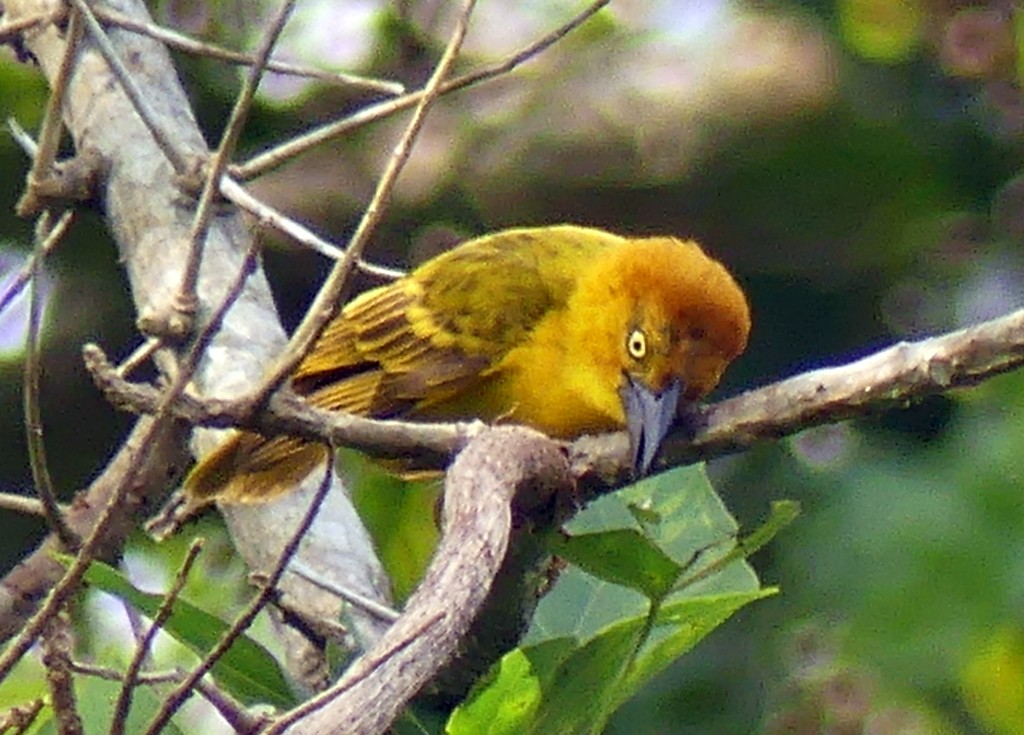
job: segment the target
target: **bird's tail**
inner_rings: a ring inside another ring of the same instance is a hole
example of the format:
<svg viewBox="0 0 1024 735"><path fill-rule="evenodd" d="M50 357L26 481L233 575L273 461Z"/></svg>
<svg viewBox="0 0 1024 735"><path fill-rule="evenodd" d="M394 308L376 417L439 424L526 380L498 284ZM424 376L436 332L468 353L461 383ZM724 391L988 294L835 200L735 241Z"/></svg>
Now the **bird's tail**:
<svg viewBox="0 0 1024 735"><path fill-rule="evenodd" d="M281 436L270 438L251 432L238 432L201 461L188 475L183 484L186 495L198 506L217 500L236 503L254 503L265 502L292 490L312 471L326 461L328 450L324 445L306 442L293 437Z"/></svg>

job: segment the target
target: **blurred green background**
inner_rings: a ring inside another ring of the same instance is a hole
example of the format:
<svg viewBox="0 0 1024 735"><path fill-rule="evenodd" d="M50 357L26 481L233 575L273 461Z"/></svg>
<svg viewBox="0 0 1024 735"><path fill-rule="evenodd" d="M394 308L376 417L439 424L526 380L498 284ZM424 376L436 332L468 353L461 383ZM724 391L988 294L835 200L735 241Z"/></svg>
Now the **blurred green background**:
<svg viewBox="0 0 1024 735"><path fill-rule="evenodd" d="M1024 179L1020 178L1024 108L1020 89L1024 32L1015 3L929 0L638 0L613 4L589 24L509 77L447 98L435 109L369 252L378 261L408 266L460 237L511 226L571 221L636 234L663 232L698 238L731 267L750 294L755 321L752 343L716 395L727 395L814 367L842 363L899 340L953 329L1024 306ZM876 417L815 430L711 464L712 481L743 526L754 525L774 498L798 498L806 509L799 521L753 560L765 584L781 584L783 594L743 610L616 717L613 733L1024 733L1024 373ZM43 397L51 472L67 499L105 464L130 422L99 399L81 366L80 345L95 340L113 355L125 356L139 341L115 250L97 212L83 212L74 233L49 262ZM456 3L393 2L300 3L286 34L282 56L394 78L412 86L422 83L442 47ZM397 119L363 129L254 182L255 192L339 243L351 232L402 121ZM364 94L272 76L246 134L248 152L368 102ZM500 58L563 22L581 5L483 0L474 17L461 70ZM31 494L21 411L21 319L14 311L0 316L0 491ZM152 7L159 21L237 47L253 47L253 30L228 3L168 0ZM238 70L177 55L181 75L210 141L216 141L239 84ZM265 257L286 325L296 323L328 264L277 241ZM0 144L0 278L15 268L31 240L31 226L11 214L27 164L6 135ZM37 72L0 52L0 113L35 129L46 93ZM9 568L41 536L38 522L4 512L0 557Z"/></svg>

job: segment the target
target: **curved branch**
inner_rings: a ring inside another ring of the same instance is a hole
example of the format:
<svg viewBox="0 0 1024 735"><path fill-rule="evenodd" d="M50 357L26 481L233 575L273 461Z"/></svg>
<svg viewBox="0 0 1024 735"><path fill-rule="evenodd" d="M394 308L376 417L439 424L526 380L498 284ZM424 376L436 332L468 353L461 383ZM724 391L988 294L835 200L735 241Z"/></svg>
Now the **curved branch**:
<svg viewBox="0 0 1024 735"><path fill-rule="evenodd" d="M399 619L369 652L356 661L335 685L282 718L266 734L317 735L340 732L352 735L383 733L408 702L458 650L464 635L483 605L503 564L510 539L513 505L529 507L547 506L554 495L570 493L573 484L566 458L548 438L534 431L516 426L488 429L473 438L452 464L445 481L443 537L428 570Z"/></svg>

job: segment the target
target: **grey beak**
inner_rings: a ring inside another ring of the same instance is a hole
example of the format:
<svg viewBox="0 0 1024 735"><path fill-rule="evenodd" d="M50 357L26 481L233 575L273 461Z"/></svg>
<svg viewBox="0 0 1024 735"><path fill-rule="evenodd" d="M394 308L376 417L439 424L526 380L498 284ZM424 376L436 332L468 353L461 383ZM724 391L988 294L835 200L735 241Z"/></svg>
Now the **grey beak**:
<svg viewBox="0 0 1024 735"><path fill-rule="evenodd" d="M648 472L662 441L668 432L676 416L677 403L682 389L681 381L675 380L657 395L651 389L627 375L625 384L620 391L627 422L627 429L630 439L633 472L635 477L643 476Z"/></svg>

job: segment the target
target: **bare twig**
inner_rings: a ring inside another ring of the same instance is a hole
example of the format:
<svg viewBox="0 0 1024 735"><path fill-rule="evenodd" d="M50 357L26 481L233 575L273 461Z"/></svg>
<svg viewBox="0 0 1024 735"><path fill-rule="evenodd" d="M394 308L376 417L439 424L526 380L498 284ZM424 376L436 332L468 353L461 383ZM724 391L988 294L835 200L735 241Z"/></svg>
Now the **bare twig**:
<svg viewBox="0 0 1024 735"><path fill-rule="evenodd" d="M49 254L62 239L64 230L68 227L73 219L73 212L69 211L65 213L55 226L50 236L46 238L39 247L34 250L29 259L0 295L0 315L4 312L15 300L32 278L32 274L35 272L37 259L44 258ZM65 224L65 217L70 217L69 221Z"/></svg>
<svg viewBox="0 0 1024 735"><path fill-rule="evenodd" d="M198 305L196 289L206 236L216 196L220 188L220 179L238 143L254 97L271 52L297 0L285 0L268 25L256 54L255 62L250 68L227 123L218 148L209 159L204 185L198 201L190 235L189 254L178 297L179 307L188 314L193 314Z"/></svg>
<svg viewBox="0 0 1024 735"><path fill-rule="evenodd" d="M222 301L211 316L201 332L197 336L182 363L182 370L191 377L201 357L220 328L227 313L241 295L247 281L257 267L259 253L262 246L262 240L258 231L253 235L249 246L235 279L230 285Z"/></svg>
<svg viewBox="0 0 1024 735"><path fill-rule="evenodd" d="M38 152L38 145L28 132L19 124L15 118L9 117L7 120L8 129L13 139L22 149L29 158L34 160Z"/></svg>
<svg viewBox="0 0 1024 735"><path fill-rule="evenodd" d="M226 175L221 180L221 194L241 208L256 217L260 222L268 225L315 251L337 261L345 256L343 249L319 237L309 229L253 196L239 184ZM385 280L394 280L406 274L402 271L370 263L360 258L356 267L363 272Z"/></svg>
<svg viewBox="0 0 1024 735"><path fill-rule="evenodd" d="M352 605L357 607L386 622L394 622L399 616L398 612L372 599L353 590L345 588L322 579L316 572L300 562L296 561L290 565L289 571L318 586L331 592Z"/></svg>
<svg viewBox="0 0 1024 735"><path fill-rule="evenodd" d="M159 338L155 337L148 337L145 342L133 351L117 368L118 375L125 377L129 375L140 366L150 359L163 345L163 341Z"/></svg>
<svg viewBox="0 0 1024 735"><path fill-rule="evenodd" d="M37 190L40 182L51 175L58 151L63 125L62 117L64 100L71 72L73 68L82 34L81 21L78 12L71 12L64 53L56 76L51 86L51 92L46 106L39 136L39 144L27 180L27 189L16 206L16 213L20 216L29 216L37 211L41 205Z"/></svg>
<svg viewBox="0 0 1024 735"><path fill-rule="evenodd" d="M432 423L383 421L317 409L293 397L277 393L270 401L268 411L253 416L248 400L199 399L187 394L180 397L171 409L175 416L191 425L218 428L238 427L255 429L269 434L288 433L313 441L324 441L354 448L382 458L405 457L412 454L428 468L445 466L451 455L484 425L479 422L451 423ZM115 407L134 412L148 414L156 411L162 400L162 393L154 387L123 381L98 346L90 344L83 347L84 362L98 387Z"/></svg>
<svg viewBox="0 0 1024 735"><path fill-rule="evenodd" d="M43 660L46 672L46 678L57 723L57 732L61 735L83 735L83 725L77 709L73 680L71 662L72 640L69 622L61 615L55 615L48 621L42 636Z"/></svg>
<svg viewBox="0 0 1024 735"><path fill-rule="evenodd" d="M64 520L49 471L45 447L41 409L39 400L40 392L41 360L39 341L42 317L41 281L43 257L66 233L72 219L71 212L67 210L49 232L44 232L49 222L49 214L45 213L40 219L36 248L31 259L32 267L29 301L29 309L24 382L24 409L27 445L33 480L49 526L66 549L73 552L81 541Z"/></svg>
<svg viewBox="0 0 1024 735"><path fill-rule="evenodd" d="M106 7L94 8L95 15L101 20L112 25L149 36L173 48L238 65L252 65L256 63L254 55L229 50L207 42L199 41L175 30L166 28L155 23L143 22ZM267 70L281 74L304 77L320 81L363 89L369 92L397 95L405 92L404 86L398 82L374 79L342 72L332 72L298 64L269 60L266 65Z"/></svg>
<svg viewBox="0 0 1024 735"><path fill-rule="evenodd" d="M340 307L340 300L349 276L360 257L388 202L395 183L408 158L431 105L437 97L440 85L456 59L464 39L475 0L466 0L445 51L424 88L422 96L403 135L397 144L345 252L345 256L336 263L288 344L284 352L268 372L262 386L253 394L253 406L262 406L288 377L294 368L311 347L323 329Z"/></svg>
<svg viewBox="0 0 1024 735"><path fill-rule="evenodd" d="M254 735L264 728L269 718L268 714L253 714L242 704L231 697L222 689L200 678L195 685L199 693L213 706L229 725L236 735ZM184 677L184 671L180 675Z"/></svg>
<svg viewBox="0 0 1024 735"><path fill-rule="evenodd" d="M282 551L277 564L268 577L267 582L197 667L187 676L180 683L164 701L146 731L146 735L158 735L169 720L191 694L196 685L211 669L237 639L252 623L255 618L271 599L289 563L316 517L322 503L332 485L333 469L333 459L329 456L324 468L324 476L317 491L294 533Z"/></svg>
<svg viewBox="0 0 1024 735"><path fill-rule="evenodd" d="M341 120L324 126L255 156L245 163L232 167L232 172L239 180L246 181L264 174L291 159L323 143L343 135L367 124L415 106L422 100L425 90L420 90L396 99L373 105ZM560 27L516 53L497 63L442 83L438 90L437 95L445 95L505 74L542 52L588 20L612 0L598 0Z"/></svg>
<svg viewBox="0 0 1024 735"><path fill-rule="evenodd" d="M71 667L74 672L110 681L123 682L126 675L120 670L72 660ZM136 677L136 683L142 685L157 685L178 682L183 678L184 674L179 670L174 671L140 672Z"/></svg>
<svg viewBox="0 0 1024 735"><path fill-rule="evenodd" d="M44 705L43 699L37 699L26 704L13 707L0 714L0 733L7 735L21 735L30 729Z"/></svg>
<svg viewBox="0 0 1024 735"><path fill-rule="evenodd" d="M44 516L45 512L42 502L38 499L9 493L0 493L0 509L21 513L28 515ZM57 506L62 514L68 509L63 506Z"/></svg>
<svg viewBox="0 0 1024 735"><path fill-rule="evenodd" d="M6 43L20 36L25 32L33 29L38 26L50 23L55 21L63 15L63 10L58 11L37 13L15 21L0 23L0 43Z"/></svg>
<svg viewBox="0 0 1024 735"><path fill-rule="evenodd" d="M158 122L159 116L152 110L149 102L138 87L89 6L85 0L71 0L72 5L79 11L85 23L86 29L107 63L111 72L118 80L125 94L130 100L137 113L152 136L154 141L170 163L177 174L184 175L190 168L189 161L177 148L170 137Z"/></svg>
<svg viewBox="0 0 1024 735"><path fill-rule="evenodd" d="M139 641L134 654L124 674L122 685L114 710L110 735L122 735L127 721L138 678L156 636L173 611L174 606L203 547L204 539L198 538L193 540L179 568L174 581L162 601L146 633Z"/></svg>

